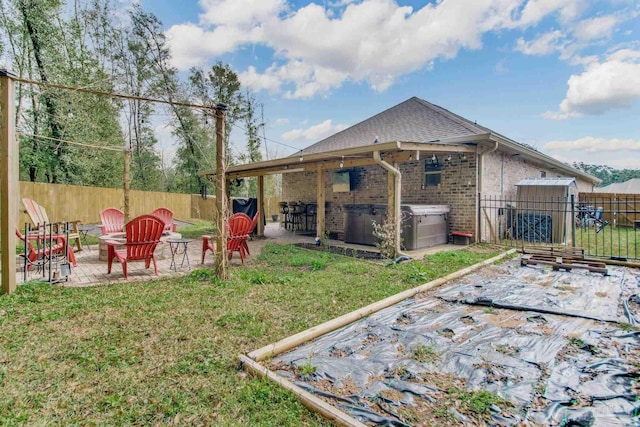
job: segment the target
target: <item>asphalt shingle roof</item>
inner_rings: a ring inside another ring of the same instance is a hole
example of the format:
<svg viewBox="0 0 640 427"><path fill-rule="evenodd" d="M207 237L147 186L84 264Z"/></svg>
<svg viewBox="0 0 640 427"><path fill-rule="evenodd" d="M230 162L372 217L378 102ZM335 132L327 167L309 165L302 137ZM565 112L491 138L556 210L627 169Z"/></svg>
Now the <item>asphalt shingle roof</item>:
<svg viewBox="0 0 640 427"><path fill-rule="evenodd" d="M621 183L614 183L604 187L596 188L596 192L607 193L613 193L636 194L640 194L640 178L634 178Z"/></svg>
<svg viewBox="0 0 640 427"><path fill-rule="evenodd" d="M447 110L416 97L413 97L405 101L310 146L301 152L307 154L364 146L373 144L376 137L380 143L397 141L427 143L448 138L470 136L489 133L489 130Z"/></svg>

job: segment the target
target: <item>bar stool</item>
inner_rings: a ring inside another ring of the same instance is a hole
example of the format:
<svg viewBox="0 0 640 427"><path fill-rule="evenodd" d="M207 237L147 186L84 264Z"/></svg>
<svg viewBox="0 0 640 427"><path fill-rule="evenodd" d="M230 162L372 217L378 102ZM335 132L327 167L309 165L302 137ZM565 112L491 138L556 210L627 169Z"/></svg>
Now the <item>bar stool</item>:
<svg viewBox="0 0 640 427"><path fill-rule="evenodd" d="M286 202L279 202L279 209L281 217L281 227L286 228L284 229L288 230L289 218L289 212L288 203Z"/></svg>
<svg viewBox="0 0 640 427"><path fill-rule="evenodd" d="M304 214L305 204L298 202L290 202L288 205L291 218L291 227L293 231L297 231L302 230L303 221L302 220Z"/></svg>
<svg viewBox="0 0 640 427"><path fill-rule="evenodd" d="M310 203L306 205L306 231L316 231L317 213L317 203Z"/></svg>

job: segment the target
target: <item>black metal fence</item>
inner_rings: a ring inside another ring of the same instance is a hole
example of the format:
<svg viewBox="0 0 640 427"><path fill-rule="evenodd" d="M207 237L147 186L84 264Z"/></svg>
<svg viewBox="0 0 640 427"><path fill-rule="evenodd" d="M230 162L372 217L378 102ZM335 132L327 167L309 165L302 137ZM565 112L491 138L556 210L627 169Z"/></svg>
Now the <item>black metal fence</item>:
<svg viewBox="0 0 640 427"><path fill-rule="evenodd" d="M586 256L621 260L640 260L640 197L635 195L624 195L620 197L608 194L598 198L597 193L590 193L588 198L575 195L554 198L542 196L538 198L524 199L512 199L478 195L478 227L479 241L511 247L536 246L569 246L583 248Z"/></svg>

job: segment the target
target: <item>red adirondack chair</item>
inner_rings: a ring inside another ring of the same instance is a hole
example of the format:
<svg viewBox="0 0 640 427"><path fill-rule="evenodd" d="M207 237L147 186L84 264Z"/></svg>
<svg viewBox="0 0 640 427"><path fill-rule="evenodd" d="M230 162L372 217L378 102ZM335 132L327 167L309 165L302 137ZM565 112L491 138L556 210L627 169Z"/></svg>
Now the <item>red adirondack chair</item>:
<svg viewBox="0 0 640 427"><path fill-rule="evenodd" d="M77 263L73 249L66 242L64 236L54 235L52 238L53 244L48 247L48 235L40 234L30 234L27 240L20 230L16 228L16 236L21 240L27 244L27 252L25 255L28 261L26 269L31 270L34 264L37 260L41 260L47 256L63 254L66 246L68 247L68 259L74 267L77 267ZM39 241L37 250L32 242L40 240Z"/></svg>
<svg viewBox="0 0 640 427"><path fill-rule="evenodd" d="M251 228L249 232L249 237L253 233L257 225L260 215L258 210L254 216L252 220ZM250 255L249 247L246 239L241 243L243 247L243 248L247 255Z"/></svg>
<svg viewBox="0 0 640 427"><path fill-rule="evenodd" d="M124 214L121 210L114 208L107 208L102 210L100 214L101 223L100 227L102 235L118 232L122 232L124 228Z"/></svg>
<svg viewBox="0 0 640 427"><path fill-rule="evenodd" d="M126 239L126 243L114 241L107 241L108 249L108 273L111 273L112 263L114 259L118 260L122 265L124 277L127 278L127 263L130 261L145 261L145 268L149 268L152 260L154 264L155 274L158 275L157 265L154 253L164 230L164 222L155 216L151 215L142 215L131 220L125 225ZM116 246L125 246L125 249L116 249Z"/></svg>
<svg viewBox="0 0 640 427"><path fill-rule="evenodd" d="M177 224L173 222L173 218L174 214L170 209L161 207L154 210L151 214L161 219L165 224L164 231L171 231L176 232L177 228Z"/></svg>
<svg viewBox="0 0 640 427"><path fill-rule="evenodd" d="M245 213L236 213L229 218L227 226L228 230L227 245L228 259L231 260L234 252L238 252L241 258L242 264L244 264L244 258L248 253L245 249L246 245L246 241L252 229L252 220ZM202 263L204 263L205 254L208 249L215 253L216 252L215 241L212 236L202 236L203 241L202 254Z"/></svg>

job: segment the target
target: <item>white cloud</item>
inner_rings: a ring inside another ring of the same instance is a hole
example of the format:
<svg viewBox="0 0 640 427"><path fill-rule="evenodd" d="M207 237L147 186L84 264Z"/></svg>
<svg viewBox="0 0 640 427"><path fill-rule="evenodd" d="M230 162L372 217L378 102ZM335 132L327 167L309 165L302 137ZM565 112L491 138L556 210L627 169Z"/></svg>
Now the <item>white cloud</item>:
<svg viewBox="0 0 640 427"><path fill-rule="evenodd" d="M401 75L432 65L434 60L454 58L460 49L478 49L482 47L482 37L485 32L513 27L513 15L523 0L475 0L471 2L453 1L430 3L416 10L408 6L400 6L393 0L338 1L326 7L311 3L291 12L284 0L268 0L257 2L250 0L200 0L203 9L199 25L190 23L172 26L167 32L174 65L182 70L206 63L210 58L234 51L246 44L254 43L273 49L277 61L265 70L250 68L240 74L245 84L255 90L280 91L290 98L308 98L338 88L346 81L365 82L378 91L386 90ZM340 13L334 11L331 6L341 6Z"/></svg>
<svg viewBox="0 0 640 427"><path fill-rule="evenodd" d="M633 50L629 49L621 49L608 55L608 60L629 61L640 61L640 51Z"/></svg>
<svg viewBox="0 0 640 427"><path fill-rule="evenodd" d="M609 110L617 108L627 108L631 106L634 100L640 98L640 66L638 52L626 51L612 54L609 58L623 58L628 60L618 59L609 59L602 62L591 63L583 73L572 75L568 81L568 90L565 98L560 104L560 112L547 112L543 116L549 118L563 118L576 117L588 114L601 114Z"/></svg>
<svg viewBox="0 0 640 427"><path fill-rule="evenodd" d="M435 61L455 58L461 49L472 50L482 48L482 38L486 33L509 29L524 29L537 25L551 15L561 28L546 33L534 40L518 39L516 49L526 54L539 55L559 52L562 58L577 64L593 60L580 57L576 53L591 40L610 36L619 19L613 15L601 16L576 22L586 6L585 0L454 0L430 2L421 7L401 6L397 0L331 0L298 6L283 0L198 0L202 10L197 24L187 23L173 26L166 32L174 66L181 70L202 65L221 55L234 52L248 45L260 46L273 51L274 61L267 67L249 66L239 73L242 83L255 91L264 90L297 99L322 95L342 86L346 82L365 83L378 92L386 90L402 75L434 66Z"/></svg>
<svg viewBox="0 0 640 427"><path fill-rule="evenodd" d="M573 34L580 40L590 40L611 37L615 25L619 22L618 18L612 15L583 20L576 25Z"/></svg>
<svg viewBox="0 0 640 427"><path fill-rule="evenodd" d="M255 66L249 66L246 71L239 73L238 77L242 85L251 89L256 92L262 90L266 90L272 93L276 93L279 91L281 84L281 80L276 76L266 73L257 73Z"/></svg>
<svg viewBox="0 0 640 427"><path fill-rule="evenodd" d="M553 13L558 13L562 21L569 21L577 17L580 13L585 2L582 0L529 0L523 9L520 19L518 21L518 25L523 26L527 26L536 24L545 17Z"/></svg>
<svg viewBox="0 0 640 427"><path fill-rule="evenodd" d="M609 159L604 161L603 163L615 168L623 169L627 168L632 169L638 169L638 159L631 157L620 157L622 158Z"/></svg>
<svg viewBox="0 0 640 427"><path fill-rule="evenodd" d="M573 140L560 140L550 141L542 146L542 150L558 160L568 163L577 162L583 162L589 164L598 164L607 165L616 168L637 168L640 155L640 140L635 139L601 138L589 136Z"/></svg>
<svg viewBox="0 0 640 427"><path fill-rule="evenodd" d="M252 0L200 0L199 2L204 11L200 16L201 23L205 25L249 26L261 23L284 10L286 4L284 0L262 0L258 1Z"/></svg>
<svg viewBox="0 0 640 427"><path fill-rule="evenodd" d="M173 162L175 158L177 149L176 148L178 144L173 133L175 130L174 126L169 124L161 124L157 125L154 125L154 134L157 138L157 142L154 147L160 156L164 166L170 166Z"/></svg>
<svg viewBox="0 0 640 427"><path fill-rule="evenodd" d="M285 125L289 123L289 119L287 118L279 118L275 120L276 125Z"/></svg>
<svg viewBox="0 0 640 427"><path fill-rule="evenodd" d="M611 151L619 151L623 150L640 151L640 140L626 139L619 139L615 138L611 139L591 137L583 137L583 138L572 140L559 140L547 142L542 148L544 150L581 150L589 153ZM635 159L637 163L640 160Z"/></svg>
<svg viewBox="0 0 640 427"><path fill-rule="evenodd" d="M547 55L563 49L566 43L564 34L560 30L555 30L544 34L537 38L528 42L521 38L517 39L515 51L516 50L528 55Z"/></svg>
<svg viewBox="0 0 640 427"><path fill-rule="evenodd" d="M209 57L214 57L234 50L244 43L259 40L260 36L260 29L245 31L238 27L230 27L220 26L211 31L204 30L203 28L192 23L173 25L166 33L167 42L172 54L172 65L181 70L186 70L194 66L204 65Z"/></svg>
<svg viewBox="0 0 640 427"><path fill-rule="evenodd" d="M580 117L581 115L582 114L572 113L574 114L567 113L550 111L546 111L546 112L540 114L541 117L550 120L563 120L575 117Z"/></svg>
<svg viewBox="0 0 640 427"><path fill-rule="evenodd" d="M347 128L347 125L341 124L333 124L331 120L325 120L324 122L317 124L305 129L295 129L282 134L282 138L289 141L300 140L316 142Z"/></svg>

